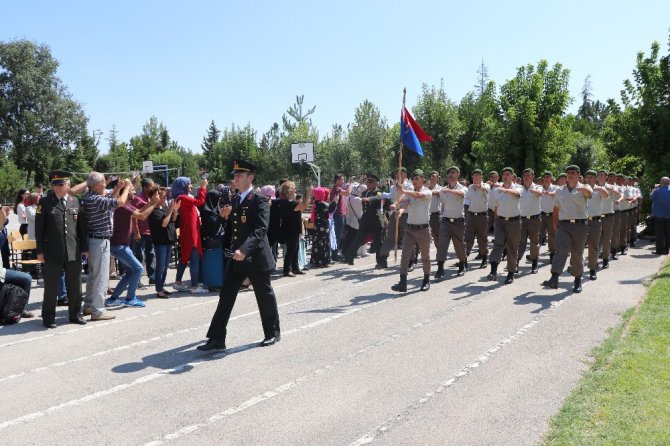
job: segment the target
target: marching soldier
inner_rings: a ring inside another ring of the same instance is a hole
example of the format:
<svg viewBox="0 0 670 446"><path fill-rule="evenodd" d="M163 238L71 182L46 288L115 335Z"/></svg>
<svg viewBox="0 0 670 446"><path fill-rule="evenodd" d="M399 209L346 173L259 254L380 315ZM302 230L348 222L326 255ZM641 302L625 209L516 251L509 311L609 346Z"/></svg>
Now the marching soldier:
<svg viewBox="0 0 670 446"><path fill-rule="evenodd" d="M637 240L637 226L639 222L639 212L642 202L642 197L641 190L636 185L636 178L630 176L628 183L628 185L631 191L631 198L630 203L631 207L629 220L630 230L630 235L629 246L634 247Z"/></svg>
<svg viewBox="0 0 670 446"><path fill-rule="evenodd" d="M490 185L483 182L482 169L474 169L471 174L473 182L468 187L466 195L470 202L470 206L468 210L471 224L466 229L466 252L470 251L474 244L475 236L478 244L478 255L475 260L481 260L480 269L486 268L488 256L488 241L487 237L488 229L488 215L487 215L489 199Z"/></svg>
<svg viewBox="0 0 670 446"><path fill-rule="evenodd" d="M531 269L531 274L536 274L538 271L539 243L541 220L541 199L543 195L542 187L534 184L534 171L527 167L522 174L523 181L519 203L521 220L521 232L517 258L519 262L524 254L528 239L530 239L530 259L532 264Z"/></svg>
<svg viewBox="0 0 670 446"><path fill-rule="evenodd" d="M359 229L354 239L345 252L345 263L353 266L356 253L363 241L370 235L372 236L371 250L376 254L377 265L380 266L385 259L380 256L381 240L382 235L383 201L383 194L379 187L379 177L369 172L366 176L366 185L367 189L362 195L361 199L363 207L363 212L360 219Z"/></svg>
<svg viewBox="0 0 670 446"><path fill-rule="evenodd" d="M422 260L424 275L420 291L427 291L430 287L430 240L431 242L429 223L432 192L424 186L424 174L422 170L418 169L412 173L411 181L413 185L413 190L406 190L400 183L398 189L403 196L404 207L400 209L396 218L400 219L402 214L407 214L407 220L405 228L400 270L400 282L392 287L393 291L407 292L407 278L410 262L415 256L416 245L418 244Z"/></svg>
<svg viewBox="0 0 670 446"><path fill-rule="evenodd" d="M588 234L587 238L588 252L588 261L590 280L596 280L597 276L596 272L598 264L598 253L602 232L603 207L605 202L609 197L609 193L606 188L601 186L596 183L596 179L597 173L593 170L588 170L585 175L585 182L592 188L593 192L592 196L588 199L587 204Z"/></svg>
<svg viewBox="0 0 670 446"><path fill-rule="evenodd" d="M398 246L402 246L405 227L407 219L407 215L400 215L400 218L396 218L397 206L401 195L400 190L402 188L408 190L412 190L412 183L408 180L406 168L402 167L395 171L396 184L392 185L389 190L389 199L391 204L389 208L389 218L386 236L380 248L377 264L378 269L388 268L387 261L388 256L395 245L396 224L398 227Z"/></svg>
<svg viewBox="0 0 670 446"><path fill-rule="evenodd" d="M44 297L42 305L43 325L48 328L56 328L55 319L58 286L61 273L64 269L68 300L69 322L82 325L87 324L81 314L82 297L81 293L82 255L87 255L88 247L85 225L81 207L77 198L69 194L71 172L56 170L48 174L54 192L41 199L36 211L35 229L37 259L44 264Z"/></svg>
<svg viewBox="0 0 670 446"><path fill-rule="evenodd" d="M503 183L492 192L489 205L493 204L495 210L494 245L490 258L491 270L486 279L493 281L497 280L497 269L502 257L505 247L508 253L507 260L507 268L508 272L505 283L510 284L514 282L514 275L518 267L518 261L516 253L519 247L521 226L519 202L521 194L520 189L513 182L515 175L512 167L505 167L502 171Z"/></svg>
<svg viewBox="0 0 670 446"><path fill-rule="evenodd" d="M567 178L567 183L556 192L556 206L554 212L554 221L557 226L557 252L552 262L551 273L551 278L541 285L554 289L558 288L558 278L565 266L568 255L570 256L571 270L574 277L574 285L573 292L578 293L582 292L581 279L583 272L583 253L587 237L587 200L591 197L593 192L590 186L583 184L579 182L580 168L574 164L566 168Z"/></svg>
<svg viewBox="0 0 670 446"><path fill-rule="evenodd" d="M271 283L271 273L275 267L275 260L267 237L270 209L268 199L261 195L255 193L252 182L255 177L256 166L248 161L240 160L233 163L234 186L239 192L231 204L223 207L221 214L226 221L227 247L232 256L226 264L225 286L221 289L218 306L212 319L207 335L208 341L196 348L201 351L224 350L228 323L237 295L244 280L248 277L253 287L260 313L264 335L264 339L259 345L263 347L272 345L281 340L279 317L276 298Z"/></svg>
<svg viewBox="0 0 670 446"><path fill-rule="evenodd" d="M626 255L628 249L628 245L630 232L630 215L631 203L630 199L632 195L630 189L626 184L627 178L625 175L619 174L616 180L622 194L622 196L616 201L619 203L620 217L619 243L615 248L619 250L619 255Z"/></svg>
<svg viewBox="0 0 670 446"><path fill-rule="evenodd" d="M614 208L614 202L620 195L617 189L606 181L608 177L607 172L600 169L597 173L597 182L598 186L605 188L609 195L602 200L601 235L600 245L603 270L609 268L609 261L611 253L614 222L615 215Z"/></svg>
<svg viewBox="0 0 670 446"><path fill-rule="evenodd" d="M436 249L438 248L439 244L440 212L439 205L440 202L439 197L439 192L441 189L439 182L440 177L437 171L430 172L428 189L432 192L430 211L430 227L432 239Z"/></svg>
<svg viewBox="0 0 670 446"><path fill-rule="evenodd" d="M493 232L495 223L495 205L489 198L487 216L488 214L488 232ZM494 170L489 173L487 184L489 185L491 192L500 185L499 180L499 173Z"/></svg>
<svg viewBox="0 0 670 446"><path fill-rule="evenodd" d="M617 183L618 174L615 172L610 172L608 175L608 181L612 186L612 190L617 198L613 201L614 209L614 213L611 244L611 260L618 260L617 254L619 249L620 231L622 218L621 217L622 213L620 208L621 202L623 199L622 195L623 191L621 187Z"/></svg>
<svg viewBox="0 0 670 446"><path fill-rule="evenodd" d="M458 266L458 276L463 276L467 265L467 259L464 240L465 235L464 202L466 187L459 183L460 170L457 166L453 166L447 169L447 184L441 189L439 193L442 210L442 217L440 225L440 229L439 244L437 254L437 262L438 268L434 278L439 279L444 275L444 262L446 261L448 248L451 241L454 243L454 249L459 261Z"/></svg>
<svg viewBox="0 0 670 446"><path fill-rule="evenodd" d="M553 222L553 212L555 204L555 193L558 187L552 183L553 179L553 174L549 171L544 171L542 179L542 196L540 201L540 205L542 218L540 233L542 238L546 235L550 260L550 264L553 259L556 249L556 234Z"/></svg>

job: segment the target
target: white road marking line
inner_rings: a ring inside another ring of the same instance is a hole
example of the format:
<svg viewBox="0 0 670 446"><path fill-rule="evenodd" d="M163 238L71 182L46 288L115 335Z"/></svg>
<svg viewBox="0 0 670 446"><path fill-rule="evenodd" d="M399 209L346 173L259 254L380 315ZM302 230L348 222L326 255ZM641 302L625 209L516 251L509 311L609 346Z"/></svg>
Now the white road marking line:
<svg viewBox="0 0 670 446"><path fill-rule="evenodd" d="M510 345L521 337L540 322L542 318L574 297L576 294L570 294L563 299L552 303L550 307L537 315L528 323L509 336L500 341L477 358L477 360L465 366L455 373L440 383L438 387L428 392L409 405L399 414L397 414L390 418L350 444L349 446L358 446L370 444L377 438L384 434L397 425L405 421L415 412L438 395L454 385L460 380L473 372L485 363L495 354L500 350Z"/></svg>
<svg viewBox="0 0 670 446"><path fill-rule="evenodd" d="M123 323L139 319L147 318L175 311L180 311L186 309L203 305L214 302L218 302L218 296L214 296L206 301L193 303L164 310L161 310L146 314L142 314L125 318L116 319L106 322L97 322L93 324L61 331L51 333L39 336L21 339L2 344L0 344L0 348L47 339L54 337L75 333L85 330L90 330L112 325ZM276 285L272 288L279 288L289 285L295 285L323 278L314 276L308 278L300 281L294 281ZM368 268L371 264L365 264L358 267L345 269L348 271L361 271ZM364 281L353 285L361 285L359 284L368 282ZM331 291L338 291L343 288L338 288Z"/></svg>
<svg viewBox="0 0 670 446"><path fill-rule="evenodd" d="M226 356L226 352L213 355L176 366L172 368L152 373L136 379L128 383L122 384L90 394L80 398L68 401L52 407L0 423L0 431L12 426L24 423L61 410L65 408L79 405L83 403L101 398L108 395L140 385L171 374L177 374L183 371L191 369L214 358ZM308 330L315 327L328 323L347 315L357 313L363 309L382 304L389 300L381 300L354 308L349 312L335 314L318 321L309 323L281 334L285 336ZM382 277L374 277L362 283L378 280ZM238 318L258 312L237 316ZM325 294L328 292L325 291L318 294Z"/></svg>

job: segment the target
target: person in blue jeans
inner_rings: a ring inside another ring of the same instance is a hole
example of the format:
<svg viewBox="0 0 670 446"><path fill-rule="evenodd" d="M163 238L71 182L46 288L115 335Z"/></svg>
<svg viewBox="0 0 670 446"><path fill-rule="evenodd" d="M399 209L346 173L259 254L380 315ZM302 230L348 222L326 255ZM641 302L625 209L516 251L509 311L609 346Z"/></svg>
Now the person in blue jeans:
<svg viewBox="0 0 670 446"><path fill-rule="evenodd" d="M132 186L128 195L129 203L116 209L113 216L113 232L110 241L110 253L123 265L125 273L113 291L112 296L105 301L105 307L127 306L132 307L144 307L145 303L136 297L136 290L144 269L133 253L130 246L133 232L133 219L146 220L159 202L159 196L155 193L150 201L139 210L130 204L135 193ZM122 300L120 295L127 289L126 298Z"/></svg>
<svg viewBox="0 0 670 446"><path fill-rule="evenodd" d="M170 294L164 287L165 280L169 263L171 258L172 246L176 239L175 223L180 205L179 201L172 201L168 207L166 203L167 192L166 188L162 187L158 190L159 202L148 218L149 226L156 257L155 278L155 286L157 298L168 298ZM153 198L152 192L150 192L149 199Z"/></svg>

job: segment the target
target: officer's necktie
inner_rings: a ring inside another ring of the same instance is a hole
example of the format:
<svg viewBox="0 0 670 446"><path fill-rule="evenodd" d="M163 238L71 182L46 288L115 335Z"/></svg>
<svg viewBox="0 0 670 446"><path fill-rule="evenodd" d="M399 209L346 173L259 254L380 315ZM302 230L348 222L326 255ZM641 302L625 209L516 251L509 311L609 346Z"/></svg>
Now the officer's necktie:
<svg viewBox="0 0 670 446"><path fill-rule="evenodd" d="M66 200L64 197L60 199L61 203L61 204L64 209L66 208Z"/></svg>

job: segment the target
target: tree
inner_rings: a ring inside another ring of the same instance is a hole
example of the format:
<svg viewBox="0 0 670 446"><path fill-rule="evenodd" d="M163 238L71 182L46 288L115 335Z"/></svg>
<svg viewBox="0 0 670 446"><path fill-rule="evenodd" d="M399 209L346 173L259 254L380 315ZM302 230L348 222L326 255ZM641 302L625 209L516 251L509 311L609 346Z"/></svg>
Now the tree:
<svg viewBox="0 0 670 446"><path fill-rule="evenodd" d="M86 130L86 118L79 103L74 100L56 73L58 66L58 61L52 57L50 50L47 45L39 45L26 40L18 40L6 43L0 43L0 153L9 151L16 166L25 172L27 181L34 174L39 177L43 177L48 168L47 164L57 156L59 152L77 141Z"/></svg>
<svg viewBox="0 0 670 446"><path fill-rule="evenodd" d="M394 153L393 148L386 146L386 134L388 127L386 119L382 117L379 109L371 102L366 99L356 109L354 117L354 122L348 126L348 134L349 146L360 153L360 157L361 163L358 167L361 173L370 171L381 176L389 175L388 167L394 157ZM396 154L398 145L396 145Z"/></svg>
<svg viewBox="0 0 670 446"><path fill-rule="evenodd" d="M3 203L12 203L16 193L21 187L21 185L28 184L25 180L23 173L17 167L11 159L5 158L0 158L0 197Z"/></svg>
<svg viewBox="0 0 670 446"><path fill-rule="evenodd" d="M574 148L557 145L556 142L569 140L559 132L572 131L559 125L571 100L568 89L569 71L558 62L550 69L546 60L541 60L535 68L532 64L518 68L516 76L502 85L500 92L500 104L503 132L502 146L495 148L503 151L510 166L519 171L526 167L539 171L556 166L564 157L566 151L574 150Z"/></svg>
<svg viewBox="0 0 670 446"><path fill-rule="evenodd" d="M142 162L149 159L150 154L160 153L168 149L171 141L167 129L163 123L158 121L157 116L151 116L149 120L143 125L141 134L130 139L130 147L129 162L131 166L135 168L141 166Z"/></svg>
<svg viewBox="0 0 670 446"><path fill-rule="evenodd" d="M215 147L219 141L221 133L220 131L216 126L214 120L212 120L206 134L203 138L201 145L202 153L206 163L213 165L218 165L218 160L214 159L214 155Z"/></svg>
<svg viewBox="0 0 670 446"><path fill-rule="evenodd" d="M313 107L305 112L303 110L304 95L296 96L296 102L285 112L296 122L292 122L284 113L282 119L285 131L289 132L293 130L302 123L306 123L311 126L311 120L307 118L315 112L316 106Z"/></svg>

